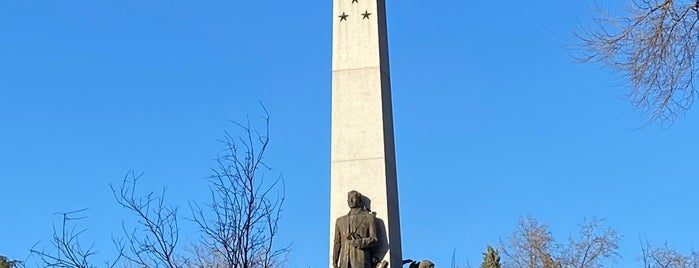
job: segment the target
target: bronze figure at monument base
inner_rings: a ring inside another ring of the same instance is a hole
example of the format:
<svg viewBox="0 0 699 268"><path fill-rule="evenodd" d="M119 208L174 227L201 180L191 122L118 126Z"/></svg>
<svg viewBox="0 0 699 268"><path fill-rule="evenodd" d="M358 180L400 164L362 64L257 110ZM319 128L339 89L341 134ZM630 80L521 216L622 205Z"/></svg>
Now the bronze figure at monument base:
<svg viewBox="0 0 699 268"><path fill-rule="evenodd" d="M374 260L370 249L377 244L378 240L375 223L375 216L363 205L362 196L358 191L350 191L348 194L348 203L350 210L348 214L337 218L335 225L335 230L332 261L333 268L367 268L374 267Z"/></svg>

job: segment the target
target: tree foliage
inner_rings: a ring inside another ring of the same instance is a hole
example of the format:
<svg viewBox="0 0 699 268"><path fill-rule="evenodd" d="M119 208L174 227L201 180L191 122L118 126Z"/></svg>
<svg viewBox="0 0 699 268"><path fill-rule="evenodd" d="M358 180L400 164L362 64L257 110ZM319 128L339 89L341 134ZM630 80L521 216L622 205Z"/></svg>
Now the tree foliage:
<svg viewBox="0 0 699 268"><path fill-rule="evenodd" d="M0 268L12 268L20 264L20 262L15 260L11 260L5 256L0 255Z"/></svg>
<svg viewBox="0 0 699 268"><path fill-rule="evenodd" d="M487 252L483 254L483 261L480 266L480 268L501 268L501 266L499 252L489 245L487 247Z"/></svg>
<svg viewBox="0 0 699 268"><path fill-rule="evenodd" d="M630 86L628 94L634 105L649 115L649 122L672 123L680 115L690 108L694 101L696 90L694 79L697 74L696 53L699 43L697 34L699 18L699 1L693 0L631 0L625 15L615 16L602 8L598 8L594 20L596 24L577 33L583 52L581 60L585 62L603 62L623 75Z"/></svg>

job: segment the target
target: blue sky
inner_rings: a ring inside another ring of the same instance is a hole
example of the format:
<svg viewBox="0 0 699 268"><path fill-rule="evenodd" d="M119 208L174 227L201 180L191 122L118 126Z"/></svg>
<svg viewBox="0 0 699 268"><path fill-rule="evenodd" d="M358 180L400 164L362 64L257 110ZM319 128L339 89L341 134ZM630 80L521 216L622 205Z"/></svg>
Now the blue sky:
<svg viewBox="0 0 699 268"><path fill-rule="evenodd" d="M111 234L120 235L120 221L131 219L115 204L107 184L119 182L130 168L145 172L142 190L156 190L167 184L167 199L185 209L188 202L208 200L205 179L221 146L217 141L226 130L236 133L232 121L243 121L260 113L258 101L263 101L271 116L271 140L268 163L285 178L287 196L278 243L292 245L287 267L327 267L329 216L331 53L332 1L62 1L6 0L0 2L0 197L0 210L6 215L0 228L0 254L23 260L34 243L48 247L52 223L61 219L54 212L89 208L80 224L89 228L84 238L102 251L94 261L112 258ZM633 267L640 252L639 237L658 244L668 241L687 253L698 239L697 190L699 112L691 111L670 128L639 128L646 119L623 98L626 89L618 76L601 66L576 63L569 48L573 31L589 22L588 1L387 1L403 248L404 258L430 258L440 266L449 266L453 251L460 263L479 264L487 243L494 244L510 235L520 217L529 214L549 225L561 242L586 218L599 217L622 233L621 260L614 267ZM197 236L185 223L186 238ZM617 10L617 2L603 4Z"/></svg>

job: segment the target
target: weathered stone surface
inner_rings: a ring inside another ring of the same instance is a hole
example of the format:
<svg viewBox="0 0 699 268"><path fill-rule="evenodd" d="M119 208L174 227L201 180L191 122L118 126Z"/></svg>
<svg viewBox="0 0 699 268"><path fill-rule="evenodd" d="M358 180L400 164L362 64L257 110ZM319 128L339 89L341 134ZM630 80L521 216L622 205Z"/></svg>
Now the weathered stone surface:
<svg viewBox="0 0 699 268"><path fill-rule="evenodd" d="M401 266L402 259L394 145L389 62L386 29L385 4L383 0L334 0L333 13L332 143L331 154L331 236L331 256L334 243L335 219L346 213L346 205L345 194L351 190L357 190L365 195L368 207L376 214L376 224L378 240L377 245L373 248L375 257L388 262L391 268L397 268Z"/></svg>

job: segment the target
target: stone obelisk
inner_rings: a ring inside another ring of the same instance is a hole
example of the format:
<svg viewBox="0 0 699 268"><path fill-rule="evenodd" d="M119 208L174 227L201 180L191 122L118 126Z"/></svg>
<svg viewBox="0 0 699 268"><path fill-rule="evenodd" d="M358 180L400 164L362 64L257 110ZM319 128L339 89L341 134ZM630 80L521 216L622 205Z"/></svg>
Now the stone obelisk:
<svg viewBox="0 0 699 268"><path fill-rule="evenodd" d="M377 257L388 262L390 268L401 268L402 257L393 126L385 0L333 0L332 100L331 189L330 245L331 256L335 219L348 213L347 194L350 190L357 190L370 200L370 210L376 213L379 244L374 249Z"/></svg>

